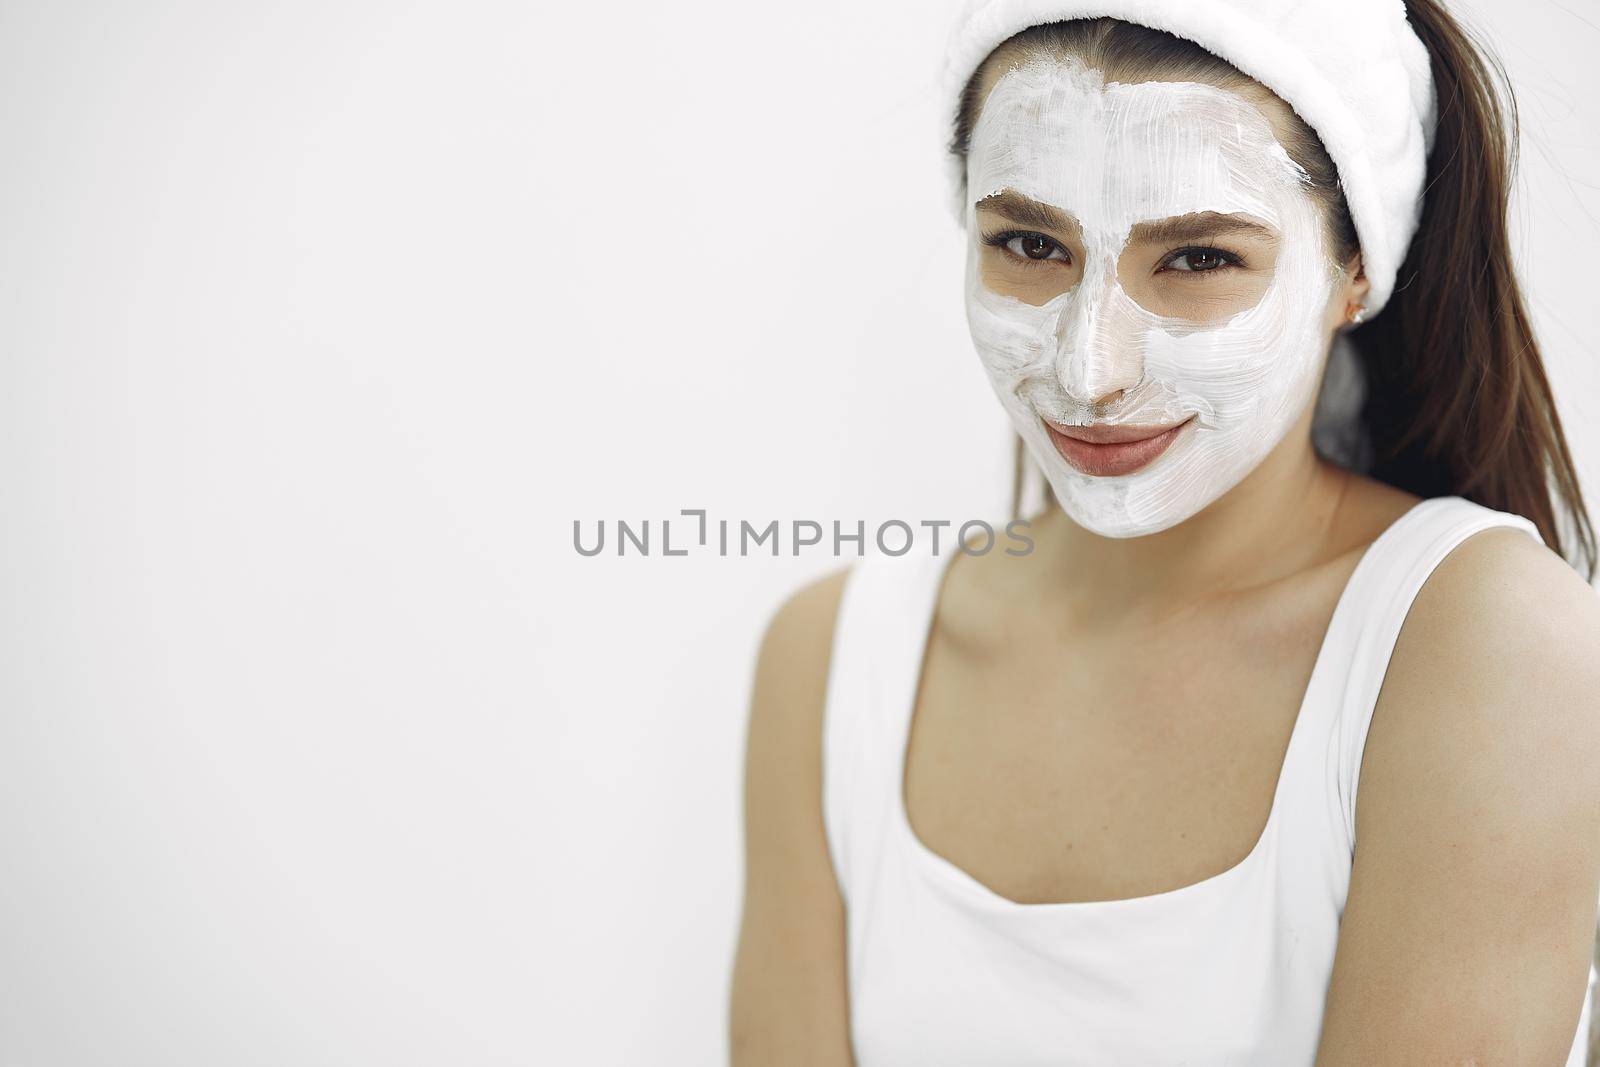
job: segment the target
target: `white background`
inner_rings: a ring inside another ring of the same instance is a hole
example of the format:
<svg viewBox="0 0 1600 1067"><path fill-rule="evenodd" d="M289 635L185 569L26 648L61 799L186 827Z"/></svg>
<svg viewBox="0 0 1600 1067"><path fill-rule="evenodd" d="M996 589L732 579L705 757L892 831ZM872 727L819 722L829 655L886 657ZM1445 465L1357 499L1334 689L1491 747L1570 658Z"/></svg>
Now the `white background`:
<svg viewBox="0 0 1600 1067"><path fill-rule="evenodd" d="M752 657L767 614L802 580L841 565L833 556L582 558L572 548L572 521L659 520L696 506L729 521L936 519L995 515L1007 492L1009 434L964 333L959 234L946 208L934 80L946 5L909 0L670 4L66 2L0 5L0 983L0 1067L388 1064L715 1064L725 1056L726 995L740 896L740 764ZM1600 462L1597 267L1600 103L1591 74L1600 25L1592 0L1478 3L1469 8L1512 70L1526 120L1518 256L1568 427L1590 485Z"/></svg>

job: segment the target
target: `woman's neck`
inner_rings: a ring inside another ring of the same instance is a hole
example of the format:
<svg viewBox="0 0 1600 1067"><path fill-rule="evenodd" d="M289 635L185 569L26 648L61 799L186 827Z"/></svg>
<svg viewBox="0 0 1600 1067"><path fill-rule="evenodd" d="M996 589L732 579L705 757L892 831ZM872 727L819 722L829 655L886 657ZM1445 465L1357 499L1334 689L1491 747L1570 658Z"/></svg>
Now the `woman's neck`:
<svg viewBox="0 0 1600 1067"><path fill-rule="evenodd" d="M1033 576L1047 588L1101 613L1108 604L1141 611L1185 605L1213 596L1267 583L1295 573L1326 558L1332 530L1351 475L1316 456L1307 433L1293 433L1235 488L1190 519L1158 533L1132 538L1106 538L1072 522L1057 504L1032 522L1040 570Z"/></svg>

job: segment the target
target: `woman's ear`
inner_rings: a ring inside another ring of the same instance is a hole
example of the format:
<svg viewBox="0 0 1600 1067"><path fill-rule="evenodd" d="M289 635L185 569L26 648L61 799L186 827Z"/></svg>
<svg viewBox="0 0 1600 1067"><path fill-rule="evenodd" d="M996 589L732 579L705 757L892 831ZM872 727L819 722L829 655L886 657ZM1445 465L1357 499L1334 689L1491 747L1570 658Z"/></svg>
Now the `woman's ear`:
<svg viewBox="0 0 1600 1067"><path fill-rule="evenodd" d="M1370 282L1365 275L1363 258L1361 252L1357 251L1346 265L1346 271L1351 277L1347 293L1348 299L1350 303L1359 305L1364 304L1371 287Z"/></svg>
<svg viewBox="0 0 1600 1067"><path fill-rule="evenodd" d="M1335 329L1347 329L1361 324L1367 317L1365 302L1371 286L1365 274L1361 255L1358 250L1344 265L1344 271L1349 280L1339 288L1333 307L1329 312L1334 316Z"/></svg>

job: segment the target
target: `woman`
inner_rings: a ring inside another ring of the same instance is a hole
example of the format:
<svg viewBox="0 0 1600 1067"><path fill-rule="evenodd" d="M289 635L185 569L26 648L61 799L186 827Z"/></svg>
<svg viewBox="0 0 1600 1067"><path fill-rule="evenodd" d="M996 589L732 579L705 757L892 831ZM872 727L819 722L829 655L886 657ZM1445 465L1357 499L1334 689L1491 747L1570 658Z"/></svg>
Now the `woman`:
<svg viewBox="0 0 1600 1067"><path fill-rule="evenodd" d="M1511 268L1505 209L1512 155L1487 64L1437 0L1180 4L1151 0L1085 5L996 0L971 4L952 39L954 154L968 241L967 314L978 356L1048 489L1029 552L869 559L795 593L770 622L757 667L747 753L745 910L732 986L732 1053L739 1064L1582 1064L1587 1043L1600 857L1600 602L1575 566L1593 576L1594 538ZM1351 345L1366 399L1341 415L1328 356Z"/></svg>

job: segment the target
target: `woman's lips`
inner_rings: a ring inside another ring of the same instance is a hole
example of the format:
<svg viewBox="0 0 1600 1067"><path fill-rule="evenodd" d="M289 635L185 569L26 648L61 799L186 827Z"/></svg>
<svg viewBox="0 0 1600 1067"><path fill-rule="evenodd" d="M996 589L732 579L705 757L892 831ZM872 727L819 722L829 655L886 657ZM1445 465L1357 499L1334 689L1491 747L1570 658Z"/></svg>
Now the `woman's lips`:
<svg viewBox="0 0 1600 1067"><path fill-rule="evenodd" d="M1149 464L1168 448L1182 429L1192 420L1194 416L1170 426L1098 425L1088 426L1064 426L1042 420L1057 451L1071 466L1083 473L1095 476L1116 476L1131 473Z"/></svg>

